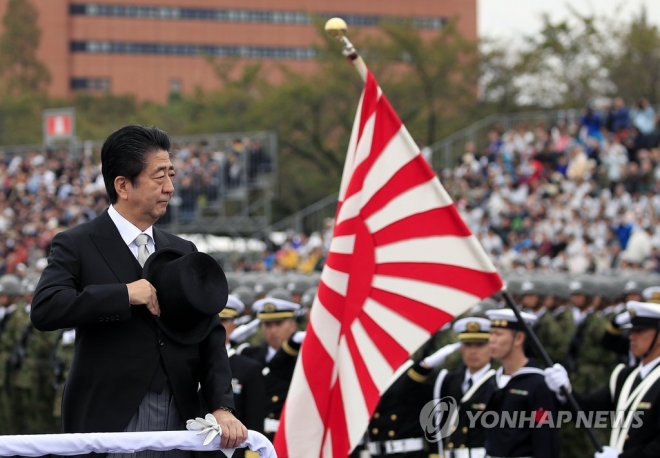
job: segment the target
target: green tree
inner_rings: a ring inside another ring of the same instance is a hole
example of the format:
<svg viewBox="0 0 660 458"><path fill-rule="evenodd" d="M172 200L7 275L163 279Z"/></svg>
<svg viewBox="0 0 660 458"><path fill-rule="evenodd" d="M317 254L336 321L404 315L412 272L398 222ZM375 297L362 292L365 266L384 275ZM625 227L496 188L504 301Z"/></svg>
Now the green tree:
<svg viewBox="0 0 660 458"><path fill-rule="evenodd" d="M39 43L41 33L37 25L38 12L28 0L9 0L6 13L3 19L4 30L0 38L0 76L5 94L26 94L42 92L50 82L50 75L45 65L37 59L36 53Z"/></svg>
<svg viewBox="0 0 660 458"><path fill-rule="evenodd" d="M91 139L96 140L105 138L113 131L127 124L137 121L138 105L134 97L129 95L120 96L105 94L99 96L81 93L74 98L73 105L76 111L76 126L77 136L82 139Z"/></svg>
<svg viewBox="0 0 660 458"><path fill-rule="evenodd" d="M628 24L612 23L610 27L615 38L615 45L606 55L603 64L609 72L609 76L616 88L616 93L629 101L634 100L641 96L648 98L653 103L660 103L660 31L657 26L653 25L648 22L646 11L642 9L639 15Z"/></svg>
<svg viewBox="0 0 660 458"><path fill-rule="evenodd" d="M489 108L483 115L495 113L504 113L518 110L522 91L518 79L521 75L526 73L526 62L523 55L518 52L512 52L509 46L500 42L492 41L485 41L480 44L480 92L479 97L483 107L488 106Z"/></svg>
<svg viewBox="0 0 660 458"><path fill-rule="evenodd" d="M368 62L379 75L379 81L386 92L390 101L413 136L427 144L431 144L465 124L465 120L461 115L467 115L476 102L479 66L477 43L465 39L458 29L456 20L451 20L430 39L409 23L383 23L381 27L385 35L385 40L379 39L368 41L365 51Z"/></svg>
<svg viewBox="0 0 660 458"><path fill-rule="evenodd" d="M519 77L523 87L521 93L521 103L543 106L583 106L591 97L610 93L613 87L603 66L602 51L608 39L599 26L599 19L593 16L583 16L574 11L573 18L554 23L548 15L544 15L542 28L539 33L526 37L527 47L520 55L523 73Z"/></svg>

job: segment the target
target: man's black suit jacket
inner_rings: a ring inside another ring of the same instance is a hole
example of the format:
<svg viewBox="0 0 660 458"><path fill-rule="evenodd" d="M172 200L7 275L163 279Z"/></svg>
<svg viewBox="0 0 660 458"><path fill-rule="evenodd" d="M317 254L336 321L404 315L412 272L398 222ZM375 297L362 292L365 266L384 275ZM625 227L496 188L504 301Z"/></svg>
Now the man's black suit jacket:
<svg viewBox="0 0 660 458"><path fill-rule="evenodd" d="M221 406L234 408L230 368L225 346L225 331L218 318L217 325L205 340L195 345L180 345L161 332L153 317L144 306L130 306L126 284L141 279L141 268L106 211L95 219L58 234L53 238L48 264L41 277L32 302L31 318L36 328L43 331L76 327L75 355L65 387L62 411L63 431L68 433L101 432L118 432L123 431L144 397L160 363L164 369L183 420L201 416ZM155 249L174 248L187 253L196 251L194 244L153 227ZM202 397L196 394L200 383Z"/></svg>

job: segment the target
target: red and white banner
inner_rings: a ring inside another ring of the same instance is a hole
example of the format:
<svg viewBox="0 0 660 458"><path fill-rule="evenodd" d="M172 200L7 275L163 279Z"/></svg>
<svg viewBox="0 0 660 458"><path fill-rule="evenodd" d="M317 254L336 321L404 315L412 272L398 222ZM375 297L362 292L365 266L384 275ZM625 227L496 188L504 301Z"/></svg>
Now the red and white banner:
<svg viewBox="0 0 660 458"><path fill-rule="evenodd" d="M382 393L388 388L397 369L442 326L484 298L500 290L503 284L492 263L460 217L451 199L420 153L419 149L369 72L355 119L342 179L333 237L309 323L275 441L275 447L280 458L345 458L361 439Z"/></svg>

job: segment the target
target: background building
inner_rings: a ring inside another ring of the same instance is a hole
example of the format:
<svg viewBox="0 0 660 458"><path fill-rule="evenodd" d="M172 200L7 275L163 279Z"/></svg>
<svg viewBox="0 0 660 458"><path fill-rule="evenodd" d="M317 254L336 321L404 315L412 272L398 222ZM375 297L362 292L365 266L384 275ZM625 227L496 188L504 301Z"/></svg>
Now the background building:
<svg viewBox="0 0 660 458"><path fill-rule="evenodd" d="M282 63L297 71L304 72L313 69L314 43L319 37L312 23L311 14L326 18L337 16L344 18L355 34L375 31L380 20L412 18L428 33L438 30L451 17L460 16L460 29L465 38L476 39L476 0L411 0L404 2L396 0L335 0L331 2L314 0L281 0L277 2L262 0L115 0L91 1L61 0L31 0L39 11L39 26L42 32L38 57L47 65L52 77L48 92L53 96L66 97L77 91L108 92L119 95L132 94L141 100L167 101L169 94L178 92L191 93L197 85L205 89L218 87L220 83L207 56L219 58L230 56L240 58L242 62L262 62L271 69ZM4 14L8 0L0 0L0 15ZM274 70L271 77L276 80L279 74Z"/></svg>

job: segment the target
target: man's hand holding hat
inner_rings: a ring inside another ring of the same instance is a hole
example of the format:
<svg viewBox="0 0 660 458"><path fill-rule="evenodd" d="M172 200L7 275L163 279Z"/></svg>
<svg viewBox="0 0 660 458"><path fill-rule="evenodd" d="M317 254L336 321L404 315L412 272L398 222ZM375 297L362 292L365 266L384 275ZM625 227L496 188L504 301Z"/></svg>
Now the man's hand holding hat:
<svg viewBox="0 0 660 458"><path fill-rule="evenodd" d="M150 282L144 279L140 279L140 280L127 284L130 305L134 306L141 305L145 305L151 314L155 316L160 316L160 308L158 302L156 290Z"/></svg>

